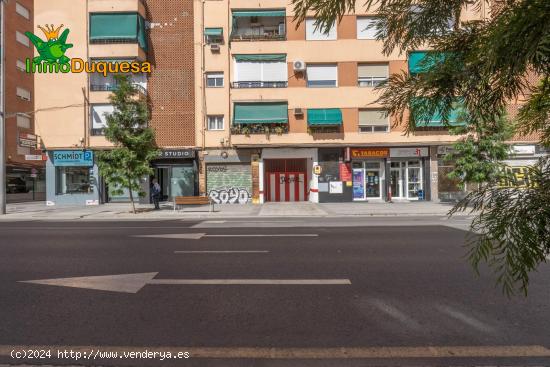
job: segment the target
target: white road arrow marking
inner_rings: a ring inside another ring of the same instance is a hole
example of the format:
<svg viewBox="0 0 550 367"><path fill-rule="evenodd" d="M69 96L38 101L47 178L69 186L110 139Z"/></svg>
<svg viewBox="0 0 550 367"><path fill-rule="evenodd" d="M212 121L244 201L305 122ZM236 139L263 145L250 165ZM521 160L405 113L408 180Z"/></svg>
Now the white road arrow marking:
<svg viewBox="0 0 550 367"><path fill-rule="evenodd" d="M193 233L186 233L184 234L164 234L142 235L134 235L131 237L146 238L157 238L180 239L192 239L197 240L203 237L318 237L318 234L219 234Z"/></svg>
<svg viewBox="0 0 550 367"><path fill-rule="evenodd" d="M142 289L146 284L155 285L351 285L350 279L153 279L159 272L153 272L151 273L144 273L98 276L49 279L38 280L20 281L22 283L26 283L97 290L127 293L136 293Z"/></svg>

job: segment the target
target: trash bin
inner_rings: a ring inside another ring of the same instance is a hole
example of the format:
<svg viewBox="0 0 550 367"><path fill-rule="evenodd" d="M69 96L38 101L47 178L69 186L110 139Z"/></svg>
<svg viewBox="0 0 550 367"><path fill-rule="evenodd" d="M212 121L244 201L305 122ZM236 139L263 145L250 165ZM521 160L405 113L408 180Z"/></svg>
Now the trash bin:
<svg viewBox="0 0 550 367"><path fill-rule="evenodd" d="M426 199L424 197L424 190L418 190L418 200L422 200Z"/></svg>

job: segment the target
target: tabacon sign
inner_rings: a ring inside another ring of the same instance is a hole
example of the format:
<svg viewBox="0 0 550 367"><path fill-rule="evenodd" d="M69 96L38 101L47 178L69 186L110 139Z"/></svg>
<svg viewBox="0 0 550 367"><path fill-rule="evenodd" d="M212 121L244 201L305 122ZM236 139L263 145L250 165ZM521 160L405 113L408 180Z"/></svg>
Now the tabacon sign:
<svg viewBox="0 0 550 367"><path fill-rule="evenodd" d="M124 61L117 62L105 61L96 61L88 62L78 58L71 59L65 55L68 49L72 48L73 44L67 42L70 29L65 29L59 37L59 33L63 25L56 28L52 25L47 25L44 27L38 26L46 36L46 41L30 32L25 32L25 34L34 45L39 55L35 58L26 60L26 72L29 73L99 73L105 76L110 73L151 73L151 64L148 62Z"/></svg>

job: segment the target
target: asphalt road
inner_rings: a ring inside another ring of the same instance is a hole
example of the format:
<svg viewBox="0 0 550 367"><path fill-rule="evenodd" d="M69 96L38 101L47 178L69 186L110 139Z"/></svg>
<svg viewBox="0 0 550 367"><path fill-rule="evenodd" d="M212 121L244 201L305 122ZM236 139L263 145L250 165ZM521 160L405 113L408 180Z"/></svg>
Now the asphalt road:
<svg viewBox="0 0 550 367"><path fill-rule="evenodd" d="M464 259L464 231L439 225L419 225L393 218L390 226L327 227L315 223L296 227L263 219L261 224L225 221L91 222L22 222L0 223L0 364L199 366L262 366L519 365L550 365L550 266L545 265L533 276L528 297L507 298L494 285L495 277L484 269L478 278ZM55 358L59 348L78 351L190 351L190 359L59 359L15 359L10 356L12 350L38 349L52 350ZM128 278L99 278L56 281L61 278L110 276L108 275L142 274ZM23 282L48 279L59 286Z"/></svg>

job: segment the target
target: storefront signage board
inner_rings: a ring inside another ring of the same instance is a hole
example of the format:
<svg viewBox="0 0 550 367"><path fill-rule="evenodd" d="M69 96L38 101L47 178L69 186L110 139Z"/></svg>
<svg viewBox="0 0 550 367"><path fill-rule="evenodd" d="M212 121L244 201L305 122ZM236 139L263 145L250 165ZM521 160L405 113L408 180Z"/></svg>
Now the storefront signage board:
<svg viewBox="0 0 550 367"><path fill-rule="evenodd" d="M25 133L19 133L19 146L22 147L36 148L37 146L37 136L33 134Z"/></svg>
<svg viewBox="0 0 550 367"><path fill-rule="evenodd" d="M521 155L534 155L536 151L535 146L533 145L515 145L511 147L511 152L512 154Z"/></svg>
<svg viewBox="0 0 550 367"><path fill-rule="evenodd" d="M93 151L69 150L64 150L62 151L53 151L52 158L53 156L53 166L84 166L93 167L94 163Z"/></svg>
<svg viewBox="0 0 550 367"><path fill-rule="evenodd" d="M322 172L322 167L319 165L314 165L313 168L313 173L316 175L320 175Z"/></svg>
<svg viewBox="0 0 550 367"><path fill-rule="evenodd" d="M192 149L180 149L176 150L160 150L158 158L163 159L194 158L195 156L195 151Z"/></svg>
<svg viewBox="0 0 550 367"><path fill-rule="evenodd" d="M357 148L355 149L351 149L351 158L354 159L380 158L385 158L389 156L389 149L387 148Z"/></svg>
<svg viewBox="0 0 550 367"><path fill-rule="evenodd" d="M425 157L429 155L429 149L426 147L404 147L402 148L390 148L390 157L398 158L419 157Z"/></svg>

